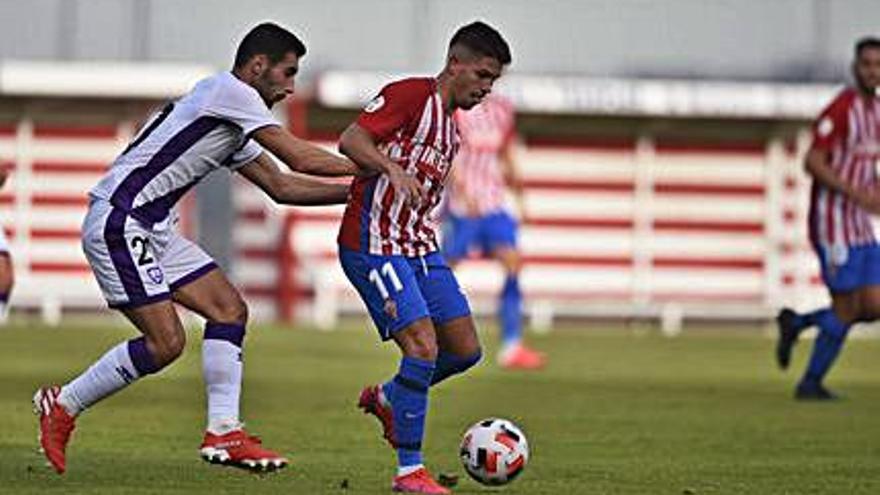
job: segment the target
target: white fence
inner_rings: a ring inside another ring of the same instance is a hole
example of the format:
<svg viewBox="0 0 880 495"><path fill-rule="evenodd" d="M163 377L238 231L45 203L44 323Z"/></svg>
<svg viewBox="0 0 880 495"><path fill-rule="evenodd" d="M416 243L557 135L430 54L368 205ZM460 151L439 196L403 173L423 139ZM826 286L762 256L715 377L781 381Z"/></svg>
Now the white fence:
<svg viewBox="0 0 880 495"><path fill-rule="evenodd" d="M669 329L679 328L682 318L695 317L744 319L769 317L782 303L803 307L823 303L825 296L817 275L817 266L807 243L805 228L807 181L798 164L804 143L796 151L774 141L763 148L705 148L664 146L645 137L631 146L564 148L536 145L523 151L520 162L526 186L526 218L520 234L525 263L521 281L534 325L549 326L557 315L660 318ZM240 224L234 236L240 254L235 276L261 314L303 318L331 328L341 313L361 311L363 307L338 266L334 248L341 208L281 209L268 204L256 190L241 183L234 189ZM491 311L502 276L500 269L489 261L476 259L461 266L458 275L478 311Z"/></svg>

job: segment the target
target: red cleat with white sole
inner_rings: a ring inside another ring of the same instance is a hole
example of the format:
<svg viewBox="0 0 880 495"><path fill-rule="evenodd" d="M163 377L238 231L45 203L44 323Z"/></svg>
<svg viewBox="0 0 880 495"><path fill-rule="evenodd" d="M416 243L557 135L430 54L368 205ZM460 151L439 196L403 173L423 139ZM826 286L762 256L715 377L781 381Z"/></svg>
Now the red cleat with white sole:
<svg viewBox="0 0 880 495"><path fill-rule="evenodd" d="M533 350L524 345L520 344L502 353L499 357L499 363L501 367L508 369L531 370L537 370L543 368L546 363L546 358L544 354Z"/></svg>
<svg viewBox="0 0 880 495"><path fill-rule="evenodd" d="M39 439L42 451L50 464L58 474L63 474L66 469L66 446L75 427L75 417L69 414L57 401L61 387L55 386L39 388L33 398L34 411L39 417Z"/></svg>
<svg viewBox="0 0 880 495"><path fill-rule="evenodd" d="M393 481L392 488L392 492L413 493L443 495L452 494L450 490L444 487L434 480L425 468L421 468L416 471L407 475L395 477Z"/></svg>
<svg viewBox="0 0 880 495"><path fill-rule="evenodd" d="M358 403L358 407L363 410L365 414L372 414L379 420L383 428L383 436L392 448L396 448L393 423L393 413L390 405L384 397L381 385L372 385L364 388L361 393Z"/></svg>
<svg viewBox="0 0 880 495"><path fill-rule="evenodd" d="M223 435L216 435L206 431L200 450L200 456L209 463L233 466L256 471L272 471L284 468L288 465L288 460L276 453L262 447L261 441L258 437L249 435L241 428Z"/></svg>

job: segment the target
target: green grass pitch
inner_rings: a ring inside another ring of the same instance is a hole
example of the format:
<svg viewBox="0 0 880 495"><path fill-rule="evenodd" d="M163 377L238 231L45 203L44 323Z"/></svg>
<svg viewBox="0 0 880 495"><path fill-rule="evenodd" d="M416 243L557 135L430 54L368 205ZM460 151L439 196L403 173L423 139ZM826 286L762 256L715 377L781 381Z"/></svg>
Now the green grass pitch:
<svg viewBox="0 0 880 495"><path fill-rule="evenodd" d="M880 494L880 341L851 340L828 384L847 398L836 403L806 404L791 400L792 386L802 368L811 342L800 343L792 370L781 374L771 362L773 341L759 331L692 331L674 339L597 323L531 338L537 347L550 355L550 367L536 374L502 372L488 358L468 376L455 378L432 391L426 442L426 461L432 472L462 475L455 494L555 494ZM396 366L396 351L389 345L379 346L373 330L358 321L332 333L266 326L251 328L246 346L243 415L251 431L262 436L267 446L291 456L289 469L264 476L202 463L196 451L202 436L204 395L200 375L199 331L192 331L186 355L161 375L143 381L94 407L80 418L68 454L68 473L59 477L49 470L36 450L36 422L30 408L30 395L39 384L68 380L111 345L134 334L127 327L68 325L57 329L19 326L0 328L0 493L241 494L348 494L389 492L395 457L381 439L377 421L354 408L361 386L390 376ZM485 488L465 477L456 455L460 435L470 423L488 416L504 416L523 426L532 447L532 460L519 480L502 489ZM491 356L494 333L483 335Z"/></svg>

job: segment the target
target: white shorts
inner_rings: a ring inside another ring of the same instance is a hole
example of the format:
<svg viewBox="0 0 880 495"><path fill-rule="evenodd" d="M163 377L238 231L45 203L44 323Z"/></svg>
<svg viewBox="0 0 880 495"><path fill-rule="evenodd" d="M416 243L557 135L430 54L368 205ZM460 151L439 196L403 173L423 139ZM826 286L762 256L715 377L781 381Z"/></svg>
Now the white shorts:
<svg viewBox="0 0 880 495"><path fill-rule="evenodd" d="M4 231L2 227L0 227L0 255L9 255L9 247L7 238Z"/></svg>
<svg viewBox="0 0 880 495"><path fill-rule="evenodd" d="M81 245L106 300L111 308L130 308L170 298L172 292L204 275L217 267L213 259L196 244L180 235L176 229L177 217L173 218L149 228L120 209L115 207L105 200L93 199L83 223Z"/></svg>

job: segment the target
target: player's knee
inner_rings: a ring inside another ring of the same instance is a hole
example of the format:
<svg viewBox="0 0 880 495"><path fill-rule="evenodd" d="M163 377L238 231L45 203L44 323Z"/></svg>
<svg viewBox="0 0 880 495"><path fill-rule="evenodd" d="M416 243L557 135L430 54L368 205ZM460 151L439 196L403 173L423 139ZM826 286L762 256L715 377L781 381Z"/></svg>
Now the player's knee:
<svg viewBox="0 0 880 495"><path fill-rule="evenodd" d="M437 357L438 351L435 334L432 327L426 329L420 328L415 328L409 331L405 339L401 340L404 353L408 356L414 357L425 360L434 361Z"/></svg>
<svg viewBox="0 0 880 495"><path fill-rule="evenodd" d="M158 369L163 368L177 359L182 353L186 345L186 336L184 332L174 332L159 339L149 339L152 349L153 358Z"/></svg>
<svg viewBox="0 0 880 495"><path fill-rule="evenodd" d="M247 305L239 295L218 307L215 318L213 320L220 323L231 323L246 324L249 317L249 311Z"/></svg>

